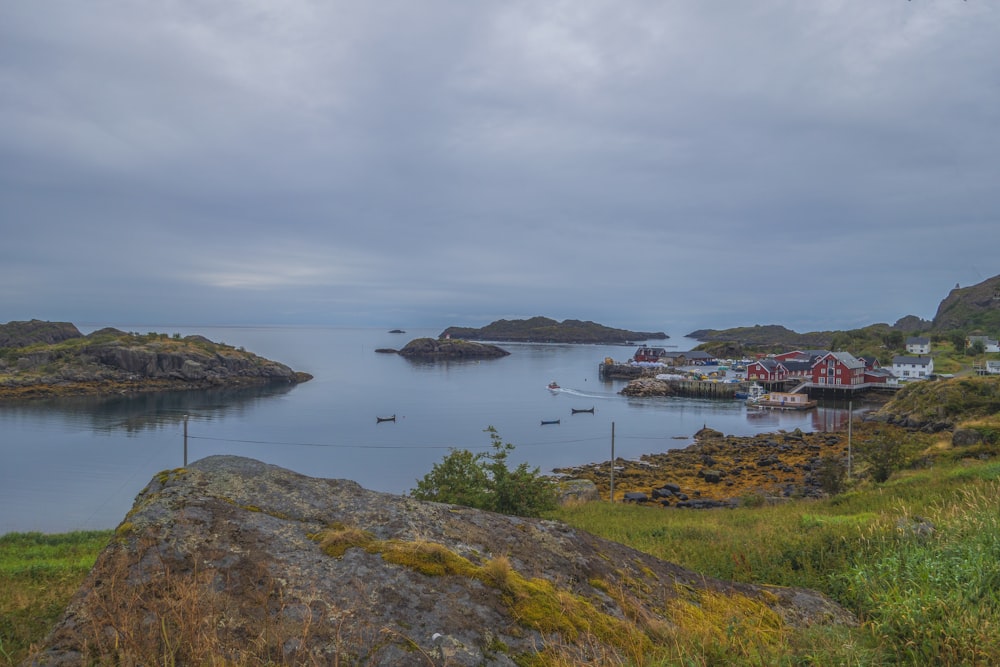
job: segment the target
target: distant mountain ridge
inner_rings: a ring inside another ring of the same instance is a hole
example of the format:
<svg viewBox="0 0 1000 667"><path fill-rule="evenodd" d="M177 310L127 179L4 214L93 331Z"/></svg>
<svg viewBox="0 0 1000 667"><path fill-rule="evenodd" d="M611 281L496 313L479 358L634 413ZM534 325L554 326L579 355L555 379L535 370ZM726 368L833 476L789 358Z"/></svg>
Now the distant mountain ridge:
<svg viewBox="0 0 1000 667"><path fill-rule="evenodd" d="M450 327L444 330L439 336L472 340L484 340L514 342L590 343L625 344L648 340L662 340L670 337L664 332L640 332L608 327L594 322L568 319L561 322L545 317L538 316L523 320L498 320L482 328Z"/></svg>
<svg viewBox="0 0 1000 667"><path fill-rule="evenodd" d="M905 334L943 332L959 330L967 332L982 331L992 336L1000 332L1000 274L973 286L962 288L956 286L940 304L933 320L929 321L910 315L900 318L893 326L883 323L873 324L855 331L869 330L876 331L897 331ZM690 332L686 336L704 343L736 342L743 346L752 347L783 346L789 348L812 349L828 349L841 331L822 331L799 333L780 325L755 325L721 330L711 329L702 329Z"/></svg>

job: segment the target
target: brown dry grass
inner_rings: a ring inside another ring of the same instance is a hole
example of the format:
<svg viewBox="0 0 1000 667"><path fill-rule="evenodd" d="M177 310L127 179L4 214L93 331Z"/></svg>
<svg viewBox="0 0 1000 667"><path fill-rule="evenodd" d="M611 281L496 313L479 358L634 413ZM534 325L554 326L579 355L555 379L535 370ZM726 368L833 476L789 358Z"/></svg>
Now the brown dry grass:
<svg viewBox="0 0 1000 667"><path fill-rule="evenodd" d="M88 587L77 617L74 629L59 628L50 644L78 649L87 664L142 665L224 665L231 667L258 665L339 665L376 663L378 654L391 645L404 645L416 664L433 664L432 660L399 631L374 625L349 611L337 609L316 595L288 594L283 583L264 566L247 561L224 575L219 570L203 569L186 562L171 562L151 544L144 544L136 554L121 546L105 552L97 564L98 580Z"/></svg>

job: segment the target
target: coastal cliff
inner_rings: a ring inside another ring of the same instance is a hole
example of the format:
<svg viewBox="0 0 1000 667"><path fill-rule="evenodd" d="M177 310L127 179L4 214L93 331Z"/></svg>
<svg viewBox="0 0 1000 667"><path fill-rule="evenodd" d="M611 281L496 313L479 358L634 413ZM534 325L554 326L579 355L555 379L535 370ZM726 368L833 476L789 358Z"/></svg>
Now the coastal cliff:
<svg viewBox="0 0 1000 667"><path fill-rule="evenodd" d="M260 357L242 349L211 341L203 336L128 333L112 328L101 329L85 336L73 324L33 321L27 322L11 322L0 326L0 399L47 397L69 395L179 390L245 386L274 383L296 384L311 379L312 375L294 371L286 365Z"/></svg>

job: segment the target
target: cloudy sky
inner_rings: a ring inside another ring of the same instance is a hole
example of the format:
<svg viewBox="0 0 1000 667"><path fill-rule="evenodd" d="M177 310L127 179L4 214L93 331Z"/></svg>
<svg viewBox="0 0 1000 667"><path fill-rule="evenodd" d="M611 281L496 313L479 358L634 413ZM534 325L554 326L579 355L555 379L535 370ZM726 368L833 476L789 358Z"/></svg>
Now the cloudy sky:
<svg viewBox="0 0 1000 667"><path fill-rule="evenodd" d="M950 288L978 283L1000 272L1000 3L981 0L525 1L146 1L8 0L0 8L0 322L33 318L100 324L306 324L445 327L540 315L681 335L693 329L774 323L802 331L859 327L912 314L930 319Z"/></svg>

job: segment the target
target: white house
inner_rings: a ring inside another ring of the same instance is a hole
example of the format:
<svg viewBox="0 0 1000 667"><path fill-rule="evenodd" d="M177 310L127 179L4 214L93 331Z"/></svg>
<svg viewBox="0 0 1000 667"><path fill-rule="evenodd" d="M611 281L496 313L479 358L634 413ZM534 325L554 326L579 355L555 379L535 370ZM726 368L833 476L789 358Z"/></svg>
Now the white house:
<svg viewBox="0 0 1000 667"><path fill-rule="evenodd" d="M929 357L897 356L893 358L892 367L892 374L901 381L927 379L933 372L933 359Z"/></svg>
<svg viewBox="0 0 1000 667"><path fill-rule="evenodd" d="M990 337L979 335L969 336L966 345L970 347L977 342L982 342L985 353L993 353L1000 352L1000 344L997 340L988 338Z"/></svg>
<svg viewBox="0 0 1000 667"><path fill-rule="evenodd" d="M923 355L930 354L931 348L931 342L929 337L908 337L905 344L907 353L917 355Z"/></svg>

